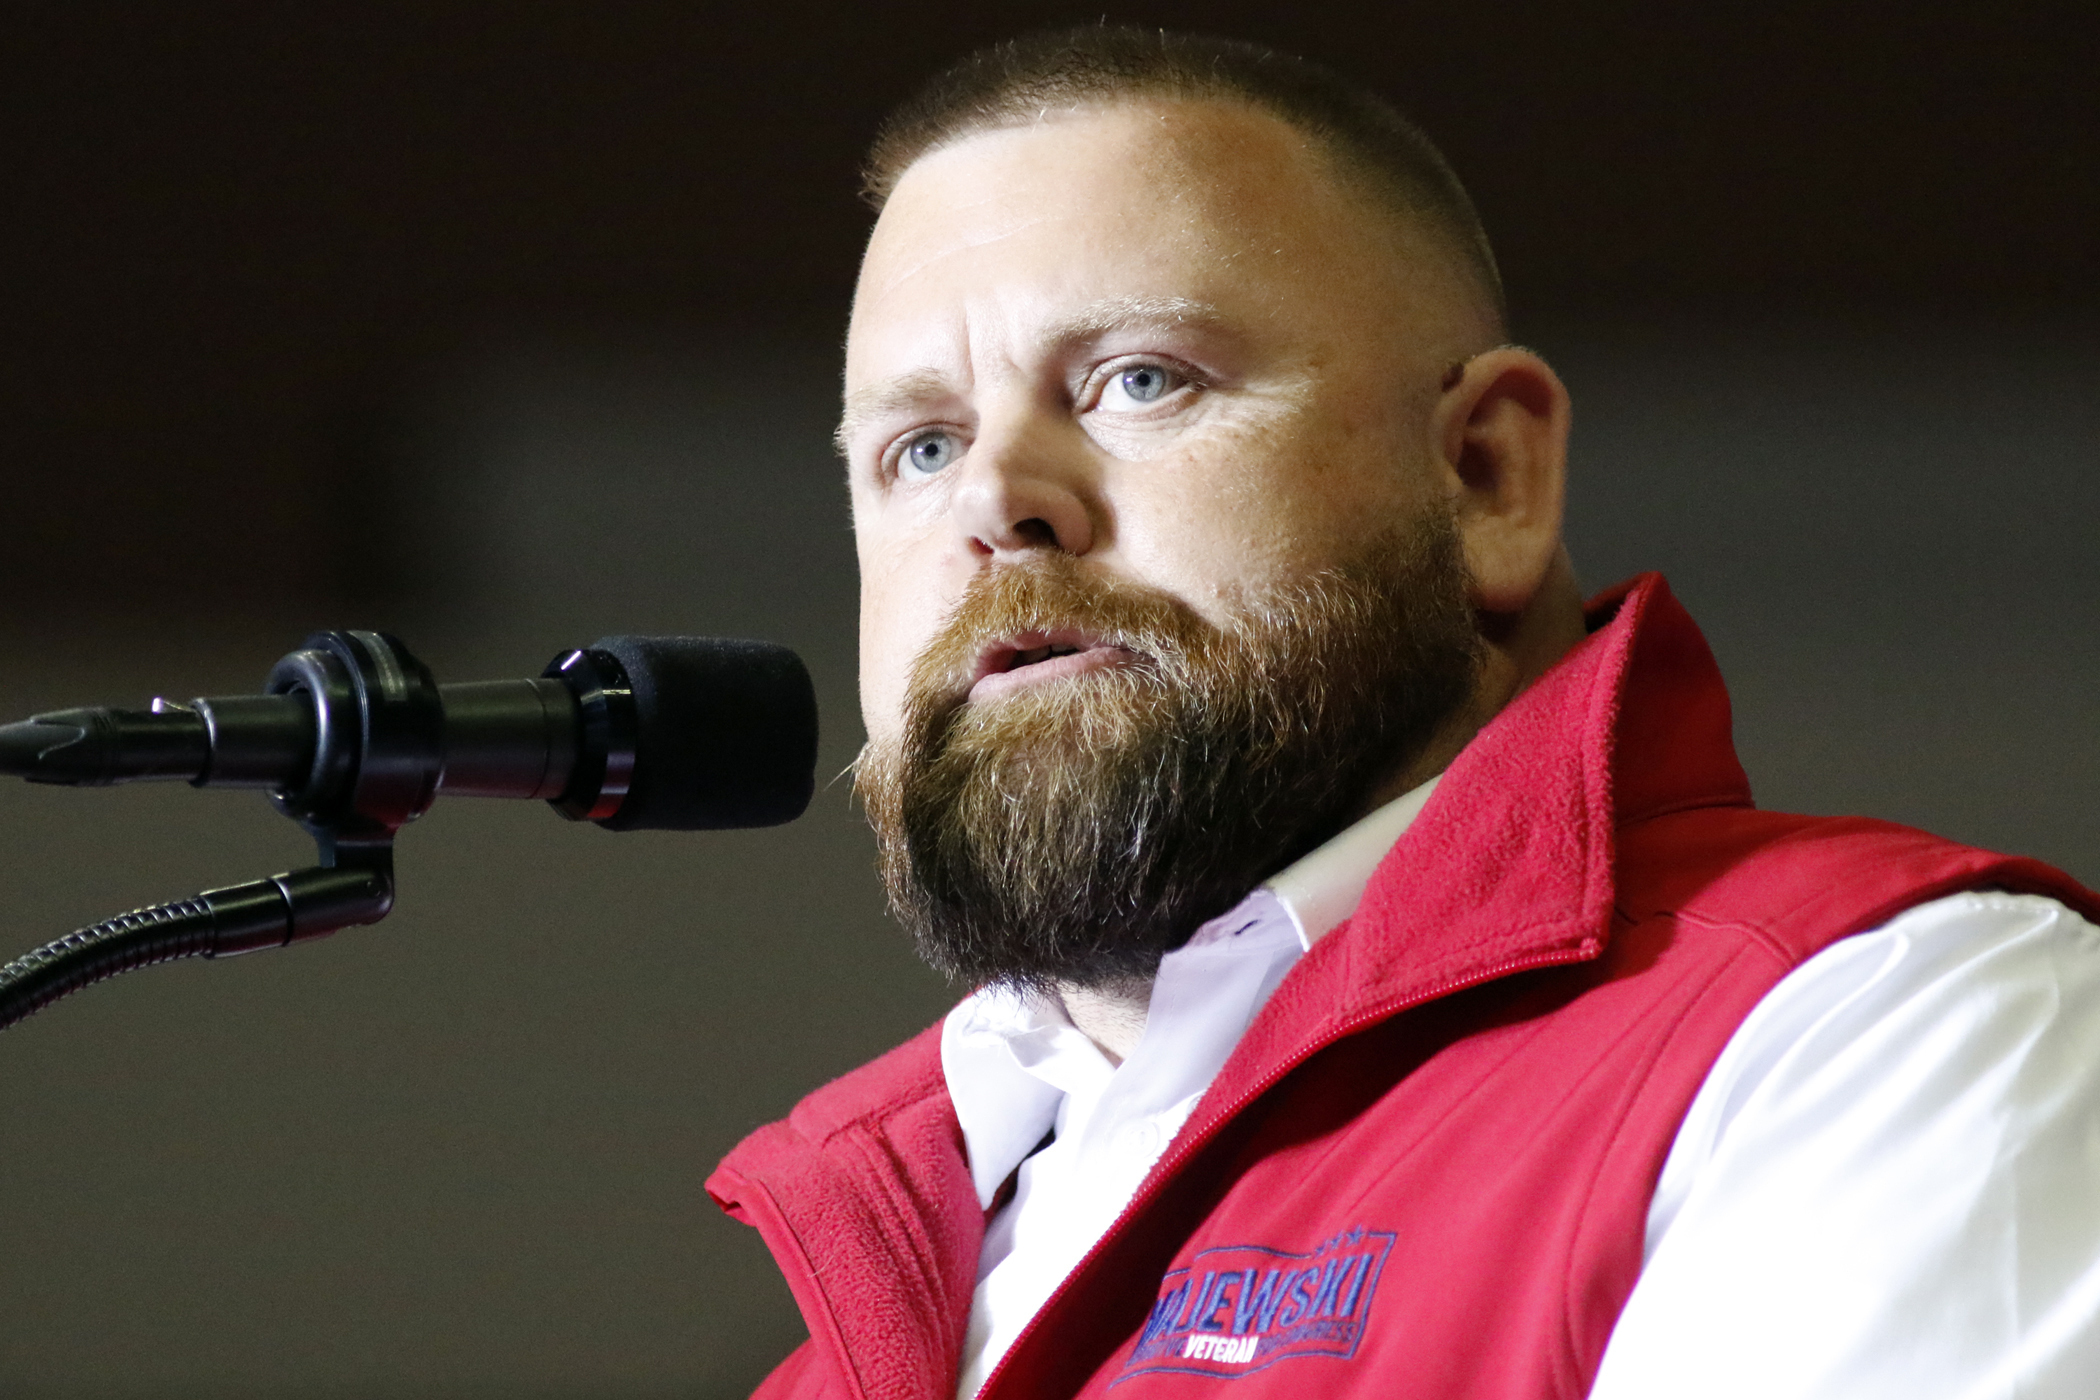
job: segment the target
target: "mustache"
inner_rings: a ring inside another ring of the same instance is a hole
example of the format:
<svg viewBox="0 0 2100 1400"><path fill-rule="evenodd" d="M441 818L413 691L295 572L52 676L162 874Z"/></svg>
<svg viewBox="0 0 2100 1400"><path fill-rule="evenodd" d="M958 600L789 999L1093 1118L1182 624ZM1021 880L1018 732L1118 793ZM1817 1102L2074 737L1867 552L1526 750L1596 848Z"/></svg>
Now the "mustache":
<svg viewBox="0 0 2100 1400"><path fill-rule="evenodd" d="M962 707L986 653L1024 638L1048 634L1082 634L1098 644L1116 646L1132 654L1135 669L1155 672L1180 669L1214 643L1219 631L1180 599L1160 589L1102 574L1063 554L1045 554L1037 558L996 565L971 578L948 617L914 662L909 680L908 707L922 720Z"/></svg>

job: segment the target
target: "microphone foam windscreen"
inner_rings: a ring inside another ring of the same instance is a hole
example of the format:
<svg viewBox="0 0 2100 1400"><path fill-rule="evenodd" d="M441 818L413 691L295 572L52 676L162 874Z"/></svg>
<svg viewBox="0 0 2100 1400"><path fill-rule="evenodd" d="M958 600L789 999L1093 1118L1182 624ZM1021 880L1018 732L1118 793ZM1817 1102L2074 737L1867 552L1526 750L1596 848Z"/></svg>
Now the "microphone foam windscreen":
<svg viewBox="0 0 2100 1400"><path fill-rule="evenodd" d="M803 812L813 792L818 731L817 708L812 682L800 658L788 648L765 642L717 638L613 636L592 645L617 657L632 683L637 721L634 768L629 793L617 812L599 823L611 830L694 830L771 826L792 820Z"/></svg>

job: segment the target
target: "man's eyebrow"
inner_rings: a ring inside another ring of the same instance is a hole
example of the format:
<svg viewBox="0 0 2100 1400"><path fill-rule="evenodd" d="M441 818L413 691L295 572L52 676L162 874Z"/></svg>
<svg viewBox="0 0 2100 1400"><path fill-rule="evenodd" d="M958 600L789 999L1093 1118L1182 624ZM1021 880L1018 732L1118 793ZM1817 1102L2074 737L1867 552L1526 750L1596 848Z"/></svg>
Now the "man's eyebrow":
<svg viewBox="0 0 2100 1400"><path fill-rule="evenodd" d="M847 456L851 438L866 422L910 407L927 399L949 393L951 387L945 377L930 369L921 369L864 387L846 396L840 421L833 435L834 448L841 457Z"/></svg>
<svg viewBox="0 0 2100 1400"><path fill-rule="evenodd" d="M1050 325L1042 337L1049 343L1063 346L1122 330L1150 328L1168 329L1189 328L1232 332L1236 325L1213 304L1189 298L1130 296L1101 299ZM953 392L948 380L936 371L922 368L857 390L846 397L841 418L832 438L840 457L847 456L851 439L868 421L907 409L927 399Z"/></svg>
<svg viewBox="0 0 2100 1400"><path fill-rule="evenodd" d="M1128 296L1108 298L1090 304L1072 316L1052 324L1048 339L1060 343L1082 340L1125 329L1162 328L1233 329L1233 323L1212 303L1181 297Z"/></svg>

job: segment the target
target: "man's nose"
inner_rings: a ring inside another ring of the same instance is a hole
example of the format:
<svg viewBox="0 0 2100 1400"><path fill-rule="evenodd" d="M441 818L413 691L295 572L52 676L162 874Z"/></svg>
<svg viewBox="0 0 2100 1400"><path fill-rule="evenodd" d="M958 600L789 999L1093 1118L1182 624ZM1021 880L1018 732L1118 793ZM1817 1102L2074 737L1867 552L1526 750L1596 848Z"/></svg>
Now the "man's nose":
<svg viewBox="0 0 2100 1400"><path fill-rule="evenodd" d="M1080 556L1095 548L1099 483L1096 468L1078 442L1062 441L1054 429L1017 425L981 435L958 465L962 475L951 498L951 517L972 553L991 561L1038 549L1053 549Z"/></svg>

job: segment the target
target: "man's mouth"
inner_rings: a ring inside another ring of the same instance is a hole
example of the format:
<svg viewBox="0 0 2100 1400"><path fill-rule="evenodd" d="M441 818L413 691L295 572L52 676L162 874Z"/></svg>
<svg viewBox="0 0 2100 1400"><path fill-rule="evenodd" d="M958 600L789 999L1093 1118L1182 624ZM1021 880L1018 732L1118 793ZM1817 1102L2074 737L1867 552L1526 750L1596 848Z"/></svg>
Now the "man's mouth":
<svg viewBox="0 0 2100 1400"><path fill-rule="evenodd" d="M968 697L971 702L981 702L1037 684L1078 676L1096 670L1127 664L1135 659L1135 653L1123 645L1076 629L1052 629L1018 634L992 643L980 649Z"/></svg>

